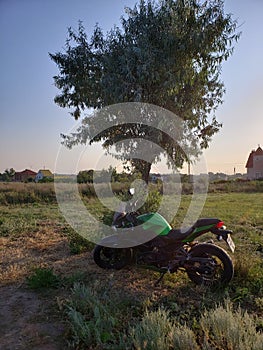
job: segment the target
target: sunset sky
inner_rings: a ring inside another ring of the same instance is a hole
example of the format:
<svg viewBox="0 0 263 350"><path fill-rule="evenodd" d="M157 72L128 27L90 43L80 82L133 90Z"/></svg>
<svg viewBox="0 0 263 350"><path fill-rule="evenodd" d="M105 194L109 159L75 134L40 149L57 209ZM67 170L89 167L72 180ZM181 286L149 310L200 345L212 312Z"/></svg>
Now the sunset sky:
<svg viewBox="0 0 263 350"><path fill-rule="evenodd" d="M0 0L0 41L1 45L0 66L0 150L0 172L12 167L19 171L29 168L36 171L44 167L54 171L56 159L61 142L60 133L67 133L77 124L67 111L54 104L53 100L58 91L53 84L53 76L58 73L56 65L49 59L48 52L54 53L62 50L66 40L68 27L78 28L78 20L82 20L87 32L91 33L97 22L106 31L110 30L114 24L120 25L120 18L124 13L124 6L133 7L136 1L132 0L74 0ZM225 0L225 11L238 19L242 35L233 54L223 66L221 79L225 82L226 92L223 105L218 109L217 119L224 124L222 130L214 137L209 149L204 152L208 171L232 174L235 168L236 172L244 173L246 160L251 150L263 145L263 68L262 64L263 54L263 0ZM102 152L98 144L89 154L85 165L86 169L93 168ZM61 172L73 172L69 159Z"/></svg>

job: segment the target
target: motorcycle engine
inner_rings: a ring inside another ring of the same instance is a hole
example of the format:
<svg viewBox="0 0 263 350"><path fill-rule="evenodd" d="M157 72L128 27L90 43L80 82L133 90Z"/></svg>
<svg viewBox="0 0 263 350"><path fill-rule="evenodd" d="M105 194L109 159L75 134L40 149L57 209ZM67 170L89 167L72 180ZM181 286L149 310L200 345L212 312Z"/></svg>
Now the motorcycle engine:
<svg viewBox="0 0 263 350"><path fill-rule="evenodd" d="M144 264L153 265L159 267L161 267L167 263L167 254L162 253L162 251L160 251L156 248L152 249L154 250L144 252L140 252L138 257L137 258L137 263L140 264Z"/></svg>

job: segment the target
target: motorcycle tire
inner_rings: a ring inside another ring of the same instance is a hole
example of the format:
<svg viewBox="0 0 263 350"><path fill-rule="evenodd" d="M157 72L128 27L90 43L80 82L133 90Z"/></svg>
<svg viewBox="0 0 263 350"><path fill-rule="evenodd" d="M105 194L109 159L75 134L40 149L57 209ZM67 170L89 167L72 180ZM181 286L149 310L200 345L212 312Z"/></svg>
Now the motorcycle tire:
<svg viewBox="0 0 263 350"><path fill-rule="evenodd" d="M229 283L233 277L234 273L234 269L232 261L230 257L225 250L215 245L203 243L195 246L189 251L190 257L189 261L190 263L186 269L188 276L192 281L198 285L213 286L219 286L225 285ZM192 261L191 262L191 258L197 258ZM201 258L209 258L204 260ZM201 257L200 261L197 260Z"/></svg>
<svg viewBox="0 0 263 350"><path fill-rule="evenodd" d="M104 269L114 269L118 270L126 266L130 263L131 259L131 250L129 249L117 248L112 248L99 245L96 245L96 246L93 253L93 258L96 264L100 267Z"/></svg>

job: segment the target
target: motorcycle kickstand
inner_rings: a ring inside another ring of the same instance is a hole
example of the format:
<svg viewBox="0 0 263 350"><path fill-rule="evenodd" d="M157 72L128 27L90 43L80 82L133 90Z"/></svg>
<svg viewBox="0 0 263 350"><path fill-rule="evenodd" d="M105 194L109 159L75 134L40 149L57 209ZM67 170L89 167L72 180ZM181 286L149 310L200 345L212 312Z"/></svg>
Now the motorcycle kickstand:
<svg viewBox="0 0 263 350"><path fill-rule="evenodd" d="M162 280L164 276L168 271L166 268L162 273L161 271L161 275L155 283L154 286L156 287Z"/></svg>

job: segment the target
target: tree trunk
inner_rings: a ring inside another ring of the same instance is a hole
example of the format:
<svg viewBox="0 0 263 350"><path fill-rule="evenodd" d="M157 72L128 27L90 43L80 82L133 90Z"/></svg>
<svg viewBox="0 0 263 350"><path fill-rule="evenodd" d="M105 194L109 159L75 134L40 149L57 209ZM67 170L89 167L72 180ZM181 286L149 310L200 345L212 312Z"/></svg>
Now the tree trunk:
<svg viewBox="0 0 263 350"><path fill-rule="evenodd" d="M148 178L150 177L151 163L145 162L145 166L142 173L142 179L148 184L150 179Z"/></svg>
<svg viewBox="0 0 263 350"><path fill-rule="evenodd" d="M146 183L147 185L149 182L149 178L151 167L151 163L148 162L144 160L138 159L132 161L134 167L137 171L141 173L142 177L142 181L143 179Z"/></svg>

